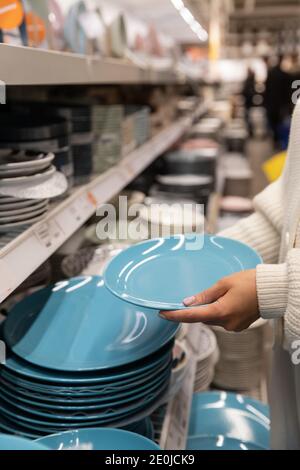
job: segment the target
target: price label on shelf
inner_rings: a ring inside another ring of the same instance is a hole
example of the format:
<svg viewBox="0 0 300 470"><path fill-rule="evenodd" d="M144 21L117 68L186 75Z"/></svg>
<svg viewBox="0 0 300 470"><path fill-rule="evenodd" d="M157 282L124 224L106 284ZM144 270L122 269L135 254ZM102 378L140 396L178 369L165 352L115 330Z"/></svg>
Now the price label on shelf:
<svg viewBox="0 0 300 470"><path fill-rule="evenodd" d="M83 223L94 213L95 209L95 202L91 196L91 194L87 192L84 193L84 194L78 197L70 207L69 209L69 213L73 219L76 225L78 223Z"/></svg>
<svg viewBox="0 0 300 470"><path fill-rule="evenodd" d="M52 221L42 223L36 228L34 233L37 238L44 247L48 249L52 249L59 245L64 239L64 233L60 226L55 220L50 220Z"/></svg>
<svg viewBox="0 0 300 470"><path fill-rule="evenodd" d="M162 438L163 440L162 445L165 450L185 450L189 424L191 406L194 387L196 364L195 360L191 358L187 366L187 371L180 390L170 403L168 407L165 423L165 427L163 430Z"/></svg>

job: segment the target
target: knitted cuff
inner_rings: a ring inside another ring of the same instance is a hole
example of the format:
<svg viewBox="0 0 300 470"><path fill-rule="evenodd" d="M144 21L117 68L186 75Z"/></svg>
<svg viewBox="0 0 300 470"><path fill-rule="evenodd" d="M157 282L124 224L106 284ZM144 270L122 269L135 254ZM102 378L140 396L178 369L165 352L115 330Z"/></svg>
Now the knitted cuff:
<svg viewBox="0 0 300 470"><path fill-rule="evenodd" d="M287 265L283 264L273 265L263 264L256 267L256 279L258 300L261 317L267 319L274 319L282 317L286 313L288 298L288 278Z"/></svg>

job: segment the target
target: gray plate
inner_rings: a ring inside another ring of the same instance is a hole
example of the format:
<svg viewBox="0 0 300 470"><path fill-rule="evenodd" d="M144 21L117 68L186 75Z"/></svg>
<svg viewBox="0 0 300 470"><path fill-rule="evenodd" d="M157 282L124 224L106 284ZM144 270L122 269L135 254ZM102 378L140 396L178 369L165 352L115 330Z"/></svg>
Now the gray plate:
<svg viewBox="0 0 300 470"><path fill-rule="evenodd" d="M0 218L5 217L11 217L29 213L33 211L38 210L42 208L46 208L48 204L48 199L40 201L34 202L36 201L30 201L32 202L26 204L24 207L16 205L16 208L14 204L8 205L3 205L3 207L0 203Z"/></svg>
<svg viewBox="0 0 300 470"><path fill-rule="evenodd" d="M22 222L17 222L8 224L0 225L0 233L7 232L16 228L16 227L20 227L22 226L25 228L24 229L28 226L32 225L37 222L41 220L44 216L46 214L42 214L42 215L36 217Z"/></svg>

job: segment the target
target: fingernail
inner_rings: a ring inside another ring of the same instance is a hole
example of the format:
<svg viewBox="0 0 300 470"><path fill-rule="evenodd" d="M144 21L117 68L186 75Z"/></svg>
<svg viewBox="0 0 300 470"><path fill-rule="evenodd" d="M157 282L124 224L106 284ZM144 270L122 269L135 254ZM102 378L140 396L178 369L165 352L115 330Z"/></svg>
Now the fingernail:
<svg viewBox="0 0 300 470"><path fill-rule="evenodd" d="M159 316L164 319L166 319L166 314L165 316L164 312L159 312Z"/></svg>
<svg viewBox="0 0 300 470"><path fill-rule="evenodd" d="M194 296L186 298L183 301L184 305L188 306L193 304L196 301L196 297Z"/></svg>

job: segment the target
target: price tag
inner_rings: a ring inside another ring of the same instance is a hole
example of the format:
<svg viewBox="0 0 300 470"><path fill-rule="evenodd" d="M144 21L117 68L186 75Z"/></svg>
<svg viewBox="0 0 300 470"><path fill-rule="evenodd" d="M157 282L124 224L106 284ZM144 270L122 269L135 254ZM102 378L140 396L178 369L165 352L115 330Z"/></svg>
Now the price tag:
<svg viewBox="0 0 300 470"><path fill-rule="evenodd" d="M53 220L52 221L41 223L35 231L35 235L43 246L48 249L52 249L54 247L59 246L60 242L63 240L64 236L63 230L61 228L56 222L57 221Z"/></svg>
<svg viewBox="0 0 300 470"><path fill-rule="evenodd" d="M163 429L163 434L165 430L165 438L162 445L165 450L185 450L189 424L191 407L194 385L196 366L195 359L191 358L187 367L187 371L180 390L170 403L168 407L165 424L166 422L167 429Z"/></svg>

